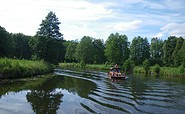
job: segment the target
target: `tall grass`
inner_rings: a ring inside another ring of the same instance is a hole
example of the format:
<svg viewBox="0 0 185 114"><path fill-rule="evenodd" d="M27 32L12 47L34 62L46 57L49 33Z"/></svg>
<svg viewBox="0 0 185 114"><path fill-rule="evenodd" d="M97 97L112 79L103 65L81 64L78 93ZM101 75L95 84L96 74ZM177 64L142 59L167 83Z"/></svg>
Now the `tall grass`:
<svg viewBox="0 0 185 114"><path fill-rule="evenodd" d="M1 60L0 58L0 72L1 78L16 78L29 77L35 75L47 73L53 71L53 66L43 61L38 61L22 60L10 59L6 58L2 58Z"/></svg>
<svg viewBox="0 0 185 114"><path fill-rule="evenodd" d="M141 73L146 74L146 72L144 68L143 67L135 66L133 71L135 72L133 73Z"/></svg>
<svg viewBox="0 0 185 114"><path fill-rule="evenodd" d="M182 66L176 67L178 68L168 67L162 67L155 65L156 66L151 66L149 71L151 75L152 74L156 75L157 74L167 76L185 76L185 68ZM134 69L134 73L145 73L145 71L143 67L136 66Z"/></svg>
<svg viewBox="0 0 185 114"><path fill-rule="evenodd" d="M100 70L106 70L110 69L111 65L101 64L87 64L86 66L85 64L85 69L89 69ZM82 67L81 68L81 63L61 63L60 62L59 67L63 68L67 68L71 69L75 68L76 69L81 69Z"/></svg>
<svg viewBox="0 0 185 114"><path fill-rule="evenodd" d="M168 75L181 76L185 76L185 68L184 68L181 66L180 66L177 68L163 67L161 67L161 69L160 74L164 75Z"/></svg>

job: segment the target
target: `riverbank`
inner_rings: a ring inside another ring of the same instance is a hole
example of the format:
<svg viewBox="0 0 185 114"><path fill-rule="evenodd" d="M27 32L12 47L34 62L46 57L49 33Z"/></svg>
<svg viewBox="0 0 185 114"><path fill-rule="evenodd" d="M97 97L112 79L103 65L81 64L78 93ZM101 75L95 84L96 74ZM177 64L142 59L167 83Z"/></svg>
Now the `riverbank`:
<svg viewBox="0 0 185 114"><path fill-rule="evenodd" d="M112 65L100 64L89 64L85 65L85 66L80 63L59 63L59 67L65 69L82 69L97 70L109 70L111 66Z"/></svg>
<svg viewBox="0 0 185 114"><path fill-rule="evenodd" d="M185 76L185 68L182 67L184 66L177 67L179 68L167 67L161 67L157 65L153 66L150 66L149 73L149 75L157 75L172 76ZM85 69L92 70L106 70L106 71L110 69L111 65L101 64L87 64L86 66L85 64ZM60 63L59 66L60 68L67 69L83 69L82 65L79 63ZM135 66L133 70L133 73L139 73L144 74L146 73L144 68L140 66ZM123 68L122 69L123 71Z"/></svg>
<svg viewBox="0 0 185 114"><path fill-rule="evenodd" d="M13 78L20 78L29 77L42 74L45 74L53 71L54 67L52 65L47 63L43 61L38 61L24 60L10 59L6 58L2 58L1 60L0 58L0 78L6 79Z"/></svg>
<svg viewBox="0 0 185 114"><path fill-rule="evenodd" d="M185 76L185 68L182 66L176 67L178 68L168 67L161 67L157 66L159 67L155 66L151 66L149 70L149 75L157 75L172 76ZM135 66L137 67L134 67L134 73L140 73L145 74L146 73L143 67L139 66Z"/></svg>

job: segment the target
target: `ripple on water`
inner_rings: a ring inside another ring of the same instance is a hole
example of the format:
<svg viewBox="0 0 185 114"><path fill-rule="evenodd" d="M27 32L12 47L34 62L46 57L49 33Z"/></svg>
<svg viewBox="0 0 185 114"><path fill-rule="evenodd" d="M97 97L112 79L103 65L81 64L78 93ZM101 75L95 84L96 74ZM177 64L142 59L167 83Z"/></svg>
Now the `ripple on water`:
<svg viewBox="0 0 185 114"><path fill-rule="evenodd" d="M80 77L87 80L92 79L90 80L97 84L97 88L91 92L88 96L87 100L85 102L81 102L81 105L89 111L93 113L108 113L112 112L115 113L116 111L125 113L156 113L177 112L181 113L185 111L180 109L176 107L174 107L174 99L177 95L177 93L183 93L183 91L178 91L177 92L178 88L174 87L175 83L161 82L160 78L156 81L151 80L147 77L147 81L142 78L130 78L129 80L121 81L111 81L111 80L107 78L106 73L100 73L93 71L94 72L88 71L84 72L72 72L72 75L75 75L76 77Z"/></svg>

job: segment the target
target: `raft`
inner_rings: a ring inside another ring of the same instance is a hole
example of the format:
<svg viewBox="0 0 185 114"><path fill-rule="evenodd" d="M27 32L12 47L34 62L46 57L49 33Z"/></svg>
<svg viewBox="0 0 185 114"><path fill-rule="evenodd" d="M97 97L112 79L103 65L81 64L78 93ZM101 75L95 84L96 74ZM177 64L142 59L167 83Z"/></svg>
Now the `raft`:
<svg viewBox="0 0 185 114"><path fill-rule="evenodd" d="M108 77L111 79L125 79L126 77L126 75L120 71L120 68L117 68L113 67L115 68L110 68L110 71L108 73Z"/></svg>

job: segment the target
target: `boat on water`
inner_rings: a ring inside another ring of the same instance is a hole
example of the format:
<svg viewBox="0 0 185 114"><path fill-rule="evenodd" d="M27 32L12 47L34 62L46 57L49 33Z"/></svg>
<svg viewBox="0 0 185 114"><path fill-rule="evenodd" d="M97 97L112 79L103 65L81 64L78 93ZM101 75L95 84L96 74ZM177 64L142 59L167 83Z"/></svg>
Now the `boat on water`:
<svg viewBox="0 0 185 114"><path fill-rule="evenodd" d="M108 73L108 77L111 79L125 79L126 77L126 75L125 74L121 72L121 69L117 67L110 68L110 71Z"/></svg>

